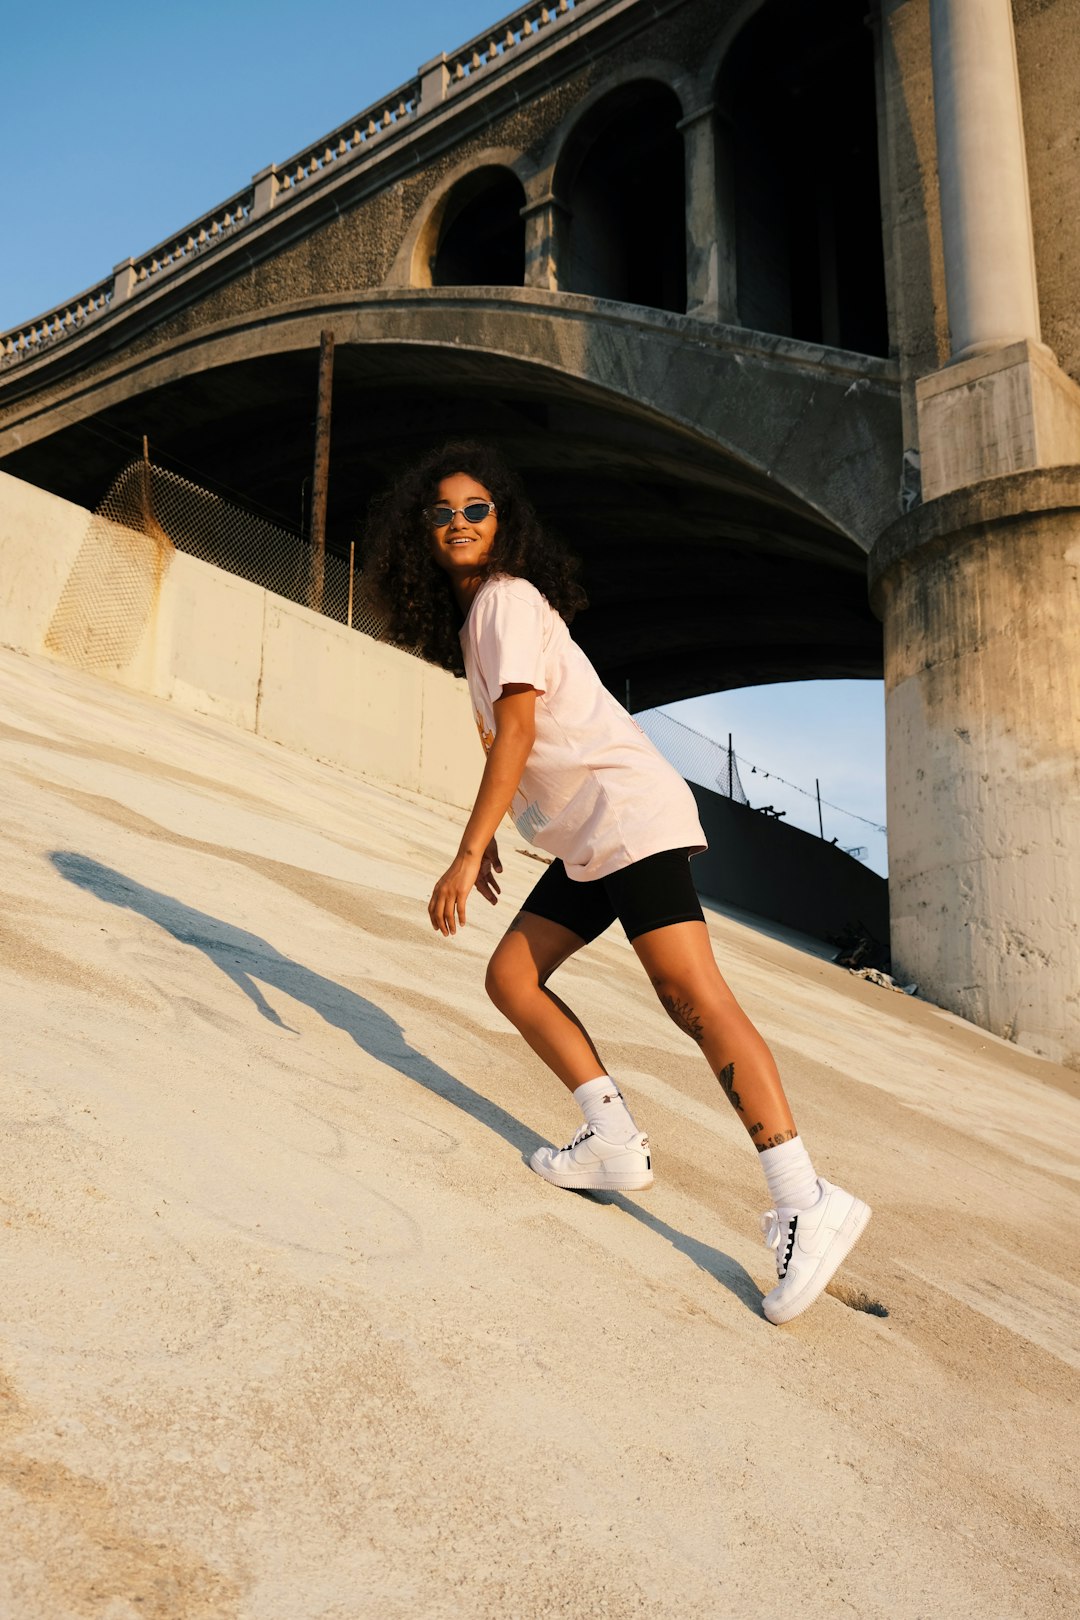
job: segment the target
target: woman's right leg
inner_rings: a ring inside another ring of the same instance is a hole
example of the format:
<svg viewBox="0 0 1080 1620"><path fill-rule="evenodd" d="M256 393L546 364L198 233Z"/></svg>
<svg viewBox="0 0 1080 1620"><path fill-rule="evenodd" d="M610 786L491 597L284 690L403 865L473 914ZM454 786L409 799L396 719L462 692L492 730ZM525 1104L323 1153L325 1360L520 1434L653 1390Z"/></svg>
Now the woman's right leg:
<svg viewBox="0 0 1080 1620"><path fill-rule="evenodd" d="M533 1050L571 1091L607 1072L592 1040L576 1015L546 985L552 973L587 942L562 924L522 911L513 921L492 957L487 970L486 991L495 1005L518 1030Z"/></svg>
<svg viewBox="0 0 1080 1620"><path fill-rule="evenodd" d="M565 1148L539 1147L530 1160L531 1168L552 1184L565 1188L635 1191L647 1188L653 1181L647 1138L640 1133L615 1082L609 1076L590 1036L575 1014L546 986L549 975L587 942L582 936L547 918L523 910L515 920L494 953L488 968L486 987L493 1002L514 1025L536 1053L575 1095L585 1122Z"/></svg>

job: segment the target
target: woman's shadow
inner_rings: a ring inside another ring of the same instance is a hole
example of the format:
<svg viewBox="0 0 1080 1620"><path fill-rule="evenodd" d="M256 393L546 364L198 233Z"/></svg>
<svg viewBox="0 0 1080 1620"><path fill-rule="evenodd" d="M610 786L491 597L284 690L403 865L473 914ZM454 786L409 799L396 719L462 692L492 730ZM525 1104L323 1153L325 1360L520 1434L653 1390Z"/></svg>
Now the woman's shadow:
<svg viewBox="0 0 1080 1620"><path fill-rule="evenodd" d="M49 859L64 878L108 903L136 912L156 923L180 943L198 948L252 1003L261 1016L284 1031L290 1029L265 998L259 983L279 990L314 1010L330 1025L342 1030L366 1053L425 1087L498 1133L523 1156L536 1145L535 1133L499 1106L461 1082L408 1044L398 1023L374 1002L285 956L260 937L193 908L172 897L153 890L85 856L69 852L53 852Z"/></svg>
<svg viewBox="0 0 1080 1620"><path fill-rule="evenodd" d="M152 889L82 854L57 850L48 857L61 876L105 902L137 913L156 923L180 943L198 948L252 1003L261 1016L281 1029L289 1028L269 1004L256 981L274 987L314 1010L329 1024L342 1030L366 1053L414 1081L495 1132L527 1159L536 1145L536 1133L490 1099L473 1090L409 1045L399 1024L374 1002L285 956L261 938ZM759 1314L761 1292L741 1266L725 1254L681 1233L617 1194L611 1201L669 1242Z"/></svg>

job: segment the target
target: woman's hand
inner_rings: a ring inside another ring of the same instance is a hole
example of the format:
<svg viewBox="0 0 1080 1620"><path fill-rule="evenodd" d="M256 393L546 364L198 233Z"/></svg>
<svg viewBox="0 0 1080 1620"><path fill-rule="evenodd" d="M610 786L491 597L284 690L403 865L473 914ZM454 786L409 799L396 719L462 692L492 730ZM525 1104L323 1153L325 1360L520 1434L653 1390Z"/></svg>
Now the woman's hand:
<svg viewBox="0 0 1080 1620"><path fill-rule="evenodd" d="M433 928L446 936L456 934L458 923L464 926L466 922L466 900L479 876L481 861L479 856L459 853L450 866L435 885L428 909Z"/></svg>
<svg viewBox="0 0 1080 1620"><path fill-rule="evenodd" d="M503 868L499 856L496 839L492 837L481 859L479 873L474 884L480 894L493 905L497 904L501 889L493 874L502 872Z"/></svg>
<svg viewBox="0 0 1080 1620"><path fill-rule="evenodd" d="M496 904L500 889L492 873L502 871L496 840L492 838L480 859L470 853L460 853L436 884L428 908L433 928L445 936L456 934L458 923L466 925L466 901L473 886L492 904Z"/></svg>

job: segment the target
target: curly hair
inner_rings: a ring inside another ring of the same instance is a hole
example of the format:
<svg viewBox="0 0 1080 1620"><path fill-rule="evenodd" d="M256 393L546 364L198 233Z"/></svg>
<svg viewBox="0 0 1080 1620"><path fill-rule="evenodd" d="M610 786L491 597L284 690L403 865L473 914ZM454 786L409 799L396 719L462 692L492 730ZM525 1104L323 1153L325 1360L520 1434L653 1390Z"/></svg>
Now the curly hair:
<svg viewBox="0 0 1080 1620"><path fill-rule="evenodd" d="M362 591L367 601L385 621L385 639L461 676L464 671L459 635L462 619L446 573L434 561L425 509L433 503L441 480L459 472L474 478L489 491L496 506L498 520L494 545L484 570L486 575L505 574L529 580L568 623L588 602L577 578L579 563L542 525L518 478L492 446L475 441L449 441L404 470L392 485L371 503L366 536Z"/></svg>

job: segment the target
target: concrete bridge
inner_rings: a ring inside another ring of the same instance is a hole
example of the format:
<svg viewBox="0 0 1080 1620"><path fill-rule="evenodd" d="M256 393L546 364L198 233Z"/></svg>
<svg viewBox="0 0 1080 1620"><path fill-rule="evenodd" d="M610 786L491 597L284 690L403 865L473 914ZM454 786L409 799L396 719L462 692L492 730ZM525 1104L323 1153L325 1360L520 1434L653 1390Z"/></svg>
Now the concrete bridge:
<svg viewBox="0 0 1080 1620"><path fill-rule="evenodd" d="M593 607L579 631L607 681L639 707L722 687L805 676L881 674L880 629L865 600L865 551L895 513L901 451L898 367L887 358L882 297L878 356L843 351L818 304L761 332L740 318L733 260L724 254L716 169L717 91L738 11L718 30L712 0L655 8L609 0L522 9L278 167L81 296L0 342L0 458L5 469L79 501L98 499L124 453L148 435L155 454L247 495L295 526L310 465L315 349L326 326L336 340L329 544L346 545L392 461L449 432L496 434L525 472L545 511L584 555ZM872 49L857 6L833 31L839 72L855 47L872 75ZM777 314L793 293L779 284L772 294Z"/></svg>
<svg viewBox="0 0 1080 1620"><path fill-rule="evenodd" d="M1037 1050L1080 1063L1078 669L1071 624L1080 486L1080 326L1074 297L1080 228L1060 218L1080 121L1067 87L1075 67L1078 0L1037 8L1004 0L872 0L832 0L570 0L520 9L287 162L266 168L220 206L61 307L0 338L0 466L77 501L93 502L145 433L156 453L297 523L309 464L318 333L330 327L337 342L329 541L344 546L390 464L449 431L495 435L522 468L546 515L583 554L593 607L579 630L607 681L636 707L742 683L882 671L882 632L866 601L867 571L885 631L894 957L935 998Z"/></svg>

